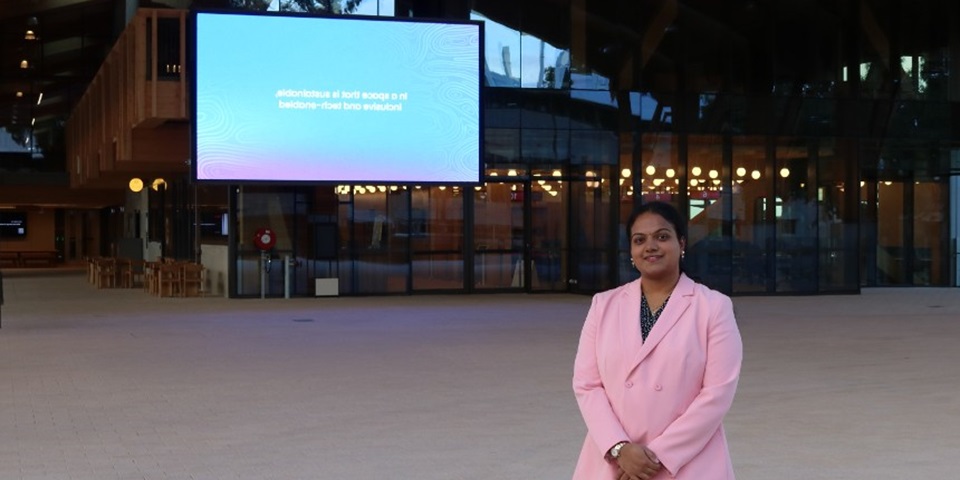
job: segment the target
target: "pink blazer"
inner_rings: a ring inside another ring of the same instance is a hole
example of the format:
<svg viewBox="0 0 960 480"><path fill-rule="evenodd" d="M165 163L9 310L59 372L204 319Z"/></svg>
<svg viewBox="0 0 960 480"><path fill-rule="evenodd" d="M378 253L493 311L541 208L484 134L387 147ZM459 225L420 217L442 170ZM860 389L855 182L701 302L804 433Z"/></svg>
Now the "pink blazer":
<svg viewBox="0 0 960 480"><path fill-rule="evenodd" d="M615 479L616 465L605 460L605 453L617 442L625 440L646 445L659 456L664 468L654 479L733 480L734 475L722 424L734 398L742 360L742 344L730 298L682 275L666 306L644 343L640 331L641 279L595 295L583 327L575 361L573 389L588 431L573 477L577 480Z"/></svg>

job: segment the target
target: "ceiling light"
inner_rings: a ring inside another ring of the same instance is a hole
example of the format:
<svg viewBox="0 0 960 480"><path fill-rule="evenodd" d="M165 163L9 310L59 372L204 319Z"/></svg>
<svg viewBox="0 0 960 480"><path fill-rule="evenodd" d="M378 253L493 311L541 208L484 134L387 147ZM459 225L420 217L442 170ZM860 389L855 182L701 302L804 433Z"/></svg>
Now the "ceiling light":
<svg viewBox="0 0 960 480"><path fill-rule="evenodd" d="M20 61L20 67L21 69L25 69L29 68L29 64L28 60L24 59Z"/></svg>
<svg viewBox="0 0 960 480"><path fill-rule="evenodd" d="M25 35L24 34L24 39L29 41L36 40L36 36L34 31L27 29Z"/></svg>

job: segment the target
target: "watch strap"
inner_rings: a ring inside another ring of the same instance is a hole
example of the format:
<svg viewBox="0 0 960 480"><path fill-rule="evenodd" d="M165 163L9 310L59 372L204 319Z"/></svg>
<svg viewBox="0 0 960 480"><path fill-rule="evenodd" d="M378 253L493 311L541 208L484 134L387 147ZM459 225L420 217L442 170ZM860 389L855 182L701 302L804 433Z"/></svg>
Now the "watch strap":
<svg viewBox="0 0 960 480"><path fill-rule="evenodd" d="M630 442L622 441L615 444L609 451L608 455L613 459L617 459L620 455L621 449Z"/></svg>

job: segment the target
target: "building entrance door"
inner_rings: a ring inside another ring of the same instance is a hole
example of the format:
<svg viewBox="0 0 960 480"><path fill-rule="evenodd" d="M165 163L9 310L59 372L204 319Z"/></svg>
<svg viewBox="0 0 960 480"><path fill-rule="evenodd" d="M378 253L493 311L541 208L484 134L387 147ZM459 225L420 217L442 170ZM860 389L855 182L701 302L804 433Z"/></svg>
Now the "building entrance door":
<svg viewBox="0 0 960 480"><path fill-rule="evenodd" d="M570 250L569 246L568 223L570 184L562 179L559 169L554 172L549 171L534 173L529 186L531 200L530 204L529 237L527 252L529 277L529 291L568 291Z"/></svg>

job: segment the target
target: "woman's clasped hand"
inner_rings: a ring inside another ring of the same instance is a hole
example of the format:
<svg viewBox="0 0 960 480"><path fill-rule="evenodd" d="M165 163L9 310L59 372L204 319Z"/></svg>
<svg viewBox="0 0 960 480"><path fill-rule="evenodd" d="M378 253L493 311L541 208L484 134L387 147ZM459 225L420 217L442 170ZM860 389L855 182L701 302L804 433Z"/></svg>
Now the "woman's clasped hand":
<svg viewBox="0 0 960 480"><path fill-rule="evenodd" d="M662 464L657 459L655 454L645 447L637 444L628 443L621 448L620 453L617 459L618 466L617 477L618 480L647 480L654 477L662 468Z"/></svg>

